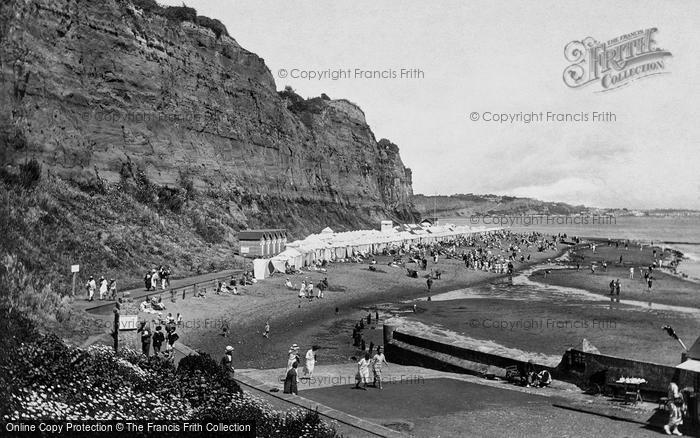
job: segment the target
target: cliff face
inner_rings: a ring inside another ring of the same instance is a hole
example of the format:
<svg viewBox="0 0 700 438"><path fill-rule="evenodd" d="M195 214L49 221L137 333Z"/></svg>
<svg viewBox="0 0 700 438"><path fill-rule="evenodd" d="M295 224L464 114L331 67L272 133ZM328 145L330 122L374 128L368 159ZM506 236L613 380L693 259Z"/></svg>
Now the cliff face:
<svg viewBox="0 0 700 438"><path fill-rule="evenodd" d="M359 107L344 100L314 99L297 103L278 94L272 75L261 58L241 47L234 39L188 21L176 21L142 10L123 0L82 1L76 0L5 0L0 7L0 156L3 165L16 165L33 156L56 176L84 186L107 183L127 185L140 178L155 186L179 190L187 184L213 203L235 219L233 227L283 225L302 234L326 225L344 228L375 226L380 218L413 219L411 172L403 166L396 146L386 140L377 142Z"/></svg>

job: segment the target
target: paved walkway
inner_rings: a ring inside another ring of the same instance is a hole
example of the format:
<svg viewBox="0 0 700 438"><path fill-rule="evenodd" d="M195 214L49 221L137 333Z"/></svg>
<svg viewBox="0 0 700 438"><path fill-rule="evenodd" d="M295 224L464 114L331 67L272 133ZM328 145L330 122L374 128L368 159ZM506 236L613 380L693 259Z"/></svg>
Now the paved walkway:
<svg viewBox="0 0 700 438"><path fill-rule="evenodd" d="M170 288L165 290L160 289L156 290L146 291L144 287L118 292L119 297L125 295L132 299L137 299L149 296L157 296L162 294L164 300L170 297L170 290L175 290L176 294L179 294L178 299L182 296L182 289L191 289L186 291L187 295L191 297L192 286L205 287L209 290L217 285L218 280L229 280L232 275L239 275L244 271L240 269L232 269L204 274L196 276L170 280ZM76 299L74 303L74 308L94 312L99 312L103 309L109 314L115 302L106 300L102 301L96 299L91 302L86 300L86 295L83 287L82 294L76 295Z"/></svg>
<svg viewBox="0 0 700 438"><path fill-rule="evenodd" d="M285 394L281 391L280 386L276 384L270 385L252 378L249 374L243 373L237 370L235 379L241 386L245 390L253 390L257 392L261 392L287 402L297 407L316 411L321 415L333 421L352 428L351 436L373 436L394 438L398 438L404 435L396 431L349 414L337 410L319 403L294 394Z"/></svg>
<svg viewBox="0 0 700 438"><path fill-rule="evenodd" d="M389 367L383 369L383 379L387 382L403 384L419 384L427 379L448 378L519 392L542 396L550 398L553 406L564 409L569 409L623 421L646 425L653 416L658 405L655 403L643 402L636 405L626 405L613 401L608 397L587 395L574 385L555 380L548 388L527 388L511 384L502 380L488 380L474 375L452 373L412 366L407 366L390 363ZM338 386L350 386L355 384L356 365L352 362L347 364L321 365L315 367L313 378L305 378L300 370L299 390L302 397L305 390ZM239 375L249 377L269 387L281 389L283 385L282 379L286 372L284 368L262 370L256 369L242 369L235 371Z"/></svg>

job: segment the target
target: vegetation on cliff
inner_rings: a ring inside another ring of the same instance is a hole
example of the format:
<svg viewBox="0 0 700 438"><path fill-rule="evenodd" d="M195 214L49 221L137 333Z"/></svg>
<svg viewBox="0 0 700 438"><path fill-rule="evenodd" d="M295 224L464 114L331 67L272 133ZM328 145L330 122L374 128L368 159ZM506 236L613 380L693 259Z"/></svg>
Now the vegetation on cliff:
<svg viewBox="0 0 700 438"><path fill-rule="evenodd" d="M163 16L171 20L178 22L188 21L210 29L216 34L217 38L222 35L229 36L228 32L224 24L217 19L213 19L203 16L198 16L196 10L183 4L182 6L161 6L154 0L128 0L133 5L145 12Z"/></svg>

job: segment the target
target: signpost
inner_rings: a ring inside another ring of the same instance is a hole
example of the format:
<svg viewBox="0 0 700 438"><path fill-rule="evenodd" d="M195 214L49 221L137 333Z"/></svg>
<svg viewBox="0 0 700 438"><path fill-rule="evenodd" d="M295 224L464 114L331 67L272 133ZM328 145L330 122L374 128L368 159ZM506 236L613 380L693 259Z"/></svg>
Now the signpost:
<svg viewBox="0 0 700 438"><path fill-rule="evenodd" d="M73 275L72 278L72 296L75 296L76 278L79 271L79 265L71 265L71 271Z"/></svg>
<svg viewBox="0 0 700 438"><path fill-rule="evenodd" d="M113 348L115 352L118 352L119 340L120 318L120 314L118 306L115 306L114 311L113 309L114 315L113 332L112 334L114 342Z"/></svg>

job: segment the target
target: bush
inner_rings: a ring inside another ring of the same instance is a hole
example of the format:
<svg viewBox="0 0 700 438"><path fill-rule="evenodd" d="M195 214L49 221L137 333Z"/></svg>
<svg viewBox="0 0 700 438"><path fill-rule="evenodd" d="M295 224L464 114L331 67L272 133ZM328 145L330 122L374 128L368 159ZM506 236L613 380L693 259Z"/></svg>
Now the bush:
<svg viewBox="0 0 700 438"><path fill-rule="evenodd" d="M186 189L177 189L165 187L160 187L157 193L158 201L158 205L161 210L169 210L176 213L180 213L182 210L186 202Z"/></svg>
<svg viewBox="0 0 700 438"><path fill-rule="evenodd" d="M193 23L197 23L197 13L195 9L188 7L183 4L183 6L176 6L166 7L163 14L167 19L179 22L188 21Z"/></svg>
<svg viewBox="0 0 700 438"><path fill-rule="evenodd" d="M41 179L42 173L42 166L36 159L33 158L19 165L18 173L15 173L4 168L0 169L0 178L5 182L11 185L18 185L28 189L35 187Z"/></svg>
<svg viewBox="0 0 700 438"><path fill-rule="evenodd" d="M197 234L203 238L207 243L220 243L226 238L226 231L222 225L215 220L204 217L201 213L197 212L192 216L193 226Z"/></svg>
<svg viewBox="0 0 700 438"><path fill-rule="evenodd" d="M154 202L155 192L155 188L148 178L143 170L140 169L135 172L134 178L136 185L136 189L134 193L134 196L136 200L144 204L151 204Z"/></svg>
<svg viewBox="0 0 700 438"><path fill-rule="evenodd" d="M163 14L165 10L154 0L131 0L134 6L146 12L150 13Z"/></svg>
<svg viewBox="0 0 700 438"><path fill-rule="evenodd" d="M222 22L216 19L212 19L205 16L196 16L196 23L199 25L211 29L216 35L218 39L222 35L229 36L229 35L225 26Z"/></svg>

